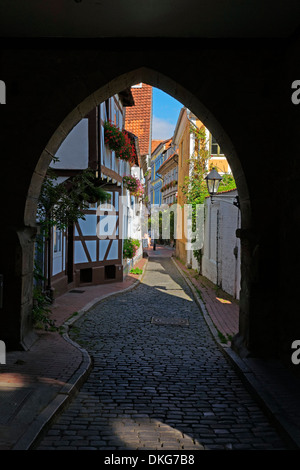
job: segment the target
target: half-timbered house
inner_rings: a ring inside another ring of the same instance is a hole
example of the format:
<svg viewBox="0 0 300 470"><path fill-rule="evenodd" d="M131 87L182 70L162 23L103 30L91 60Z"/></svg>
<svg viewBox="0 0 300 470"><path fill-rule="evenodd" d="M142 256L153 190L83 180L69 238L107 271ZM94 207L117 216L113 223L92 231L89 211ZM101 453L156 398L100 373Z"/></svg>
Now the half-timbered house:
<svg viewBox="0 0 300 470"><path fill-rule="evenodd" d="M88 167L92 169L99 180L102 188L110 195L110 199L105 203L95 202L89 203L89 207L85 210L84 219L80 219L63 232L54 227L51 239L51 287L55 297L75 287L118 281L122 281L126 267L130 264L127 260L123 260L123 238L141 235L134 227L139 225L134 218L139 212L141 201L130 193L123 184L123 177L133 175L143 178L140 166L139 146L137 137L124 129L126 107L135 105L130 88L101 103L77 124L66 138L58 150L56 156L58 160L51 165L57 176L57 183L63 183ZM104 126L105 122L110 122L120 130L125 132L132 145L134 156L130 161L116 157L116 151L111 150L105 141L105 133ZM137 253L136 258L142 255L141 248Z"/></svg>

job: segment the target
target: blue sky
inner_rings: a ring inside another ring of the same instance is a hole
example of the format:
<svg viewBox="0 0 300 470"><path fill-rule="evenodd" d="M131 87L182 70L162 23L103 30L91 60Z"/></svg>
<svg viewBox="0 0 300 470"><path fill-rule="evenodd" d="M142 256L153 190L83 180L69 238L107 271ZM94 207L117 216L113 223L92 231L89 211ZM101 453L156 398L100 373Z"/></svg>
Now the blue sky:
<svg viewBox="0 0 300 470"><path fill-rule="evenodd" d="M153 87L153 112L152 135L152 140L164 140L169 138L173 136L174 131L179 114L180 110L183 106L182 104L169 95L165 93L161 90Z"/></svg>

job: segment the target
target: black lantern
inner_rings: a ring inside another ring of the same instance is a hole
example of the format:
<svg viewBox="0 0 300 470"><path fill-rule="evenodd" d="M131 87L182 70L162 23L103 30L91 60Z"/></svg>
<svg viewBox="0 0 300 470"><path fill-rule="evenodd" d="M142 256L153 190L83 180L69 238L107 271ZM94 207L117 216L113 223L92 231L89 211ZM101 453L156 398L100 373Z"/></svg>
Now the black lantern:
<svg viewBox="0 0 300 470"><path fill-rule="evenodd" d="M221 175L217 172L215 168L214 167L211 171L205 178L207 185L208 191L211 197L217 194L219 186L220 183L222 179Z"/></svg>

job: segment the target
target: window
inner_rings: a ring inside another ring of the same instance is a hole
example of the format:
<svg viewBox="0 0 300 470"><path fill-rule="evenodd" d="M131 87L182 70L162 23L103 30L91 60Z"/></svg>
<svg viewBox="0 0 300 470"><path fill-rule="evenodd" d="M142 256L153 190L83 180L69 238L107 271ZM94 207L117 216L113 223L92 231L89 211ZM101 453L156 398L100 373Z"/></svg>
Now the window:
<svg viewBox="0 0 300 470"><path fill-rule="evenodd" d="M53 247L54 253L60 253L62 250L62 233L60 229L59 229L55 226L53 230Z"/></svg>
<svg viewBox="0 0 300 470"><path fill-rule="evenodd" d="M211 140L211 154L214 155L223 155L223 153L220 148L220 147L214 137L212 135Z"/></svg>
<svg viewBox="0 0 300 470"><path fill-rule="evenodd" d="M155 179L155 167L153 162L151 165L151 181L154 181Z"/></svg>
<svg viewBox="0 0 300 470"><path fill-rule="evenodd" d="M119 127L119 111L116 104L114 104L114 112L113 121L116 127Z"/></svg>

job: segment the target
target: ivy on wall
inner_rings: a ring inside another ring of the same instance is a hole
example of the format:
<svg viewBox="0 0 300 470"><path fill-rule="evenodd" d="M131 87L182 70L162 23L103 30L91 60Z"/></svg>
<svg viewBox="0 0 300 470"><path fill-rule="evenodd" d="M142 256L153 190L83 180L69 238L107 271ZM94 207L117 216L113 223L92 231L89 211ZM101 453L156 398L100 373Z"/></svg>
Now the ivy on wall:
<svg viewBox="0 0 300 470"><path fill-rule="evenodd" d="M194 232L196 229L196 206L199 204L204 204L205 200L209 195L206 184L205 177L211 169L208 164L210 156L209 153L205 127L203 125L199 128L191 123L190 131L194 136L194 142L195 142L193 154L189 160L189 164L192 169L189 176L186 176L184 182L180 187L185 199L185 203L192 205L192 228ZM231 174L226 174L222 176L222 180L219 186L218 192L228 191L236 188L236 184L234 178ZM199 265L201 265L201 258L202 254L201 250L194 250L193 254L198 261ZM217 166L216 169L218 171Z"/></svg>

